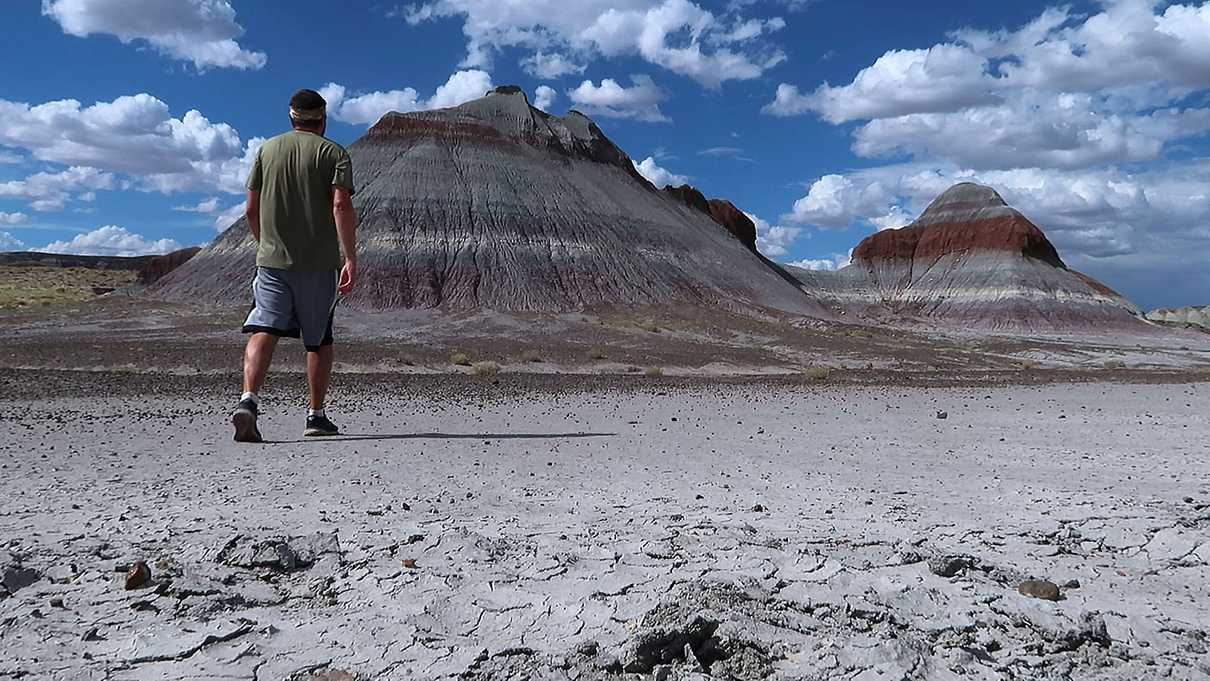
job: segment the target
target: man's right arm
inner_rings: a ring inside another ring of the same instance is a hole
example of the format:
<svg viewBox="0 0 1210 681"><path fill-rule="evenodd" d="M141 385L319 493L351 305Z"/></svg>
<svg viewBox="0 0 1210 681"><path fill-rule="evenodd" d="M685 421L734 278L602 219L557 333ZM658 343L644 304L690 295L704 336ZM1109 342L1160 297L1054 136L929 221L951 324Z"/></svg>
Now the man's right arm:
<svg viewBox="0 0 1210 681"><path fill-rule="evenodd" d="M345 258L345 263L340 275L339 286L340 293L345 294L352 290L356 283L357 271L357 259L356 236L357 219L350 192L348 188L333 184L332 190L333 200L333 215L335 220L339 242Z"/></svg>

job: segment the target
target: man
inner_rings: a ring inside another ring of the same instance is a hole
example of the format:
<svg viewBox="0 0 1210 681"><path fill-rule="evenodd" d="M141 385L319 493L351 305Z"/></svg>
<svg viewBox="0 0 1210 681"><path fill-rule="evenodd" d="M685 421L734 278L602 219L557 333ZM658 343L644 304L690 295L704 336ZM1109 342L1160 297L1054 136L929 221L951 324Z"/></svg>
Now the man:
<svg viewBox="0 0 1210 681"><path fill-rule="evenodd" d="M289 100L292 131L267 140L258 152L247 183L248 193L246 215L253 238L258 242L257 268L253 286L254 305L242 329L250 335L244 354L243 394L232 416L236 442L262 442L257 423L260 391L280 336L301 337L306 350L310 406L304 432L306 436L338 435L338 429L327 417L323 409L333 363L332 323L339 296L351 292L357 280L356 217L351 201L354 189L351 161L344 148L326 138L326 101L314 90L300 90Z"/></svg>

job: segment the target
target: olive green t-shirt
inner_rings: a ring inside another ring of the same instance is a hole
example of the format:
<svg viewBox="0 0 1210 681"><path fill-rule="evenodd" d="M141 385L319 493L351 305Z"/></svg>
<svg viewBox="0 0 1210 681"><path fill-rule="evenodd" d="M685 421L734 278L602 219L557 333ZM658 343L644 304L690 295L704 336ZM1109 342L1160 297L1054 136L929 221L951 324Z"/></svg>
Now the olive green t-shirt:
<svg viewBox="0 0 1210 681"><path fill-rule="evenodd" d="M248 190L260 191L260 240L257 255L257 266L299 271L319 271L340 269L341 265L340 247L333 214L332 187L336 185L354 192L352 165L348 153L338 144L318 134L295 130L267 140L258 151L247 184Z"/></svg>

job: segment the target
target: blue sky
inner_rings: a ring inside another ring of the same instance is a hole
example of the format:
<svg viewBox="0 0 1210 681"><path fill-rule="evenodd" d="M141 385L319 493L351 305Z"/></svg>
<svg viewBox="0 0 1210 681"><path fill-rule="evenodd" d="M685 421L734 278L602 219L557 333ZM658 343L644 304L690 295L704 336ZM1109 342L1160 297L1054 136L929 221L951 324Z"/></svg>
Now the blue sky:
<svg viewBox="0 0 1210 681"><path fill-rule="evenodd" d="M457 104L495 84L518 84L553 113L586 110L654 181L689 181L710 196L726 197L757 218L762 250L777 260L820 268L844 265L850 248L874 230L906 224L941 190L960 179L989 183L1047 232L1070 265L1100 278L1143 306L1210 304L1210 5L1127 0L1067 4L805 0L422 0L399 2L257 2L243 0L24 0L3 3L0 82L0 249L29 248L101 253L141 253L206 242L239 211L247 160L260 140L283 131L285 102L298 87L324 88L334 118L328 136L349 144L382 112Z"/></svg>

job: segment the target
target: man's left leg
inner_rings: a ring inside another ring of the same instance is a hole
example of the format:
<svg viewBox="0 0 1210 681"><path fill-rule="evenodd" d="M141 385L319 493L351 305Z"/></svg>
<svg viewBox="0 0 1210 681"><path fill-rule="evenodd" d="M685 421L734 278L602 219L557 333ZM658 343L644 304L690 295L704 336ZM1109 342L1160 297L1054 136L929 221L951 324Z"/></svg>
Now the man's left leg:
<svg viewBox="0 0 1210 681"><path fill-rule="evenodd" d="M330 381L334 358L333 345L322 346L316 351L307 351L307 371L309 391L310 410L323 410Z"/></svg>
<svg viewBox="0 0 1210 681"><path fill-rule="evenodd" d="M328 419L324 410L326 397L330 384L334 355L332 330L337 299L336 282L336 272L301 275L297 278L305 281L310 293L308 304L300 305L300 318L302 322L302 334L307 353L307 370L309 394L309 407L304 436L328 436L340 434L337 426Z"/></svg>

